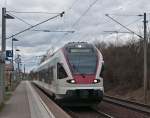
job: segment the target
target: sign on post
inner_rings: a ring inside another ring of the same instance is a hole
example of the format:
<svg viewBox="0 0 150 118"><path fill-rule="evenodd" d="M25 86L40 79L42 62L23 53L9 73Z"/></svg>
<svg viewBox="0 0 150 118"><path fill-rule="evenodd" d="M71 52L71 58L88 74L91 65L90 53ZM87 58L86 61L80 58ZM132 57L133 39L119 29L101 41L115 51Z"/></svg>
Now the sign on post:
<svg viewBox="0 0 150 118"><path fill-rule="evenodd" d="M12 50L6 50L6 58L14 56L13 55L13 54Z"/></svg>

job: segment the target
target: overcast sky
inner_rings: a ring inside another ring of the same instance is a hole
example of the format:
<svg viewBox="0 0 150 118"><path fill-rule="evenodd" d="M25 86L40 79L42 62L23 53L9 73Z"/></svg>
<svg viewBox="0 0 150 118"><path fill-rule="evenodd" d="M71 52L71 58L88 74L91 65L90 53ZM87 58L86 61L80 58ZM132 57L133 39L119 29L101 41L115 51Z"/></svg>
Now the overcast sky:
<svg viewBox="0 0 150 118"><path fill-rule="evenodd" d="M112 35L104 33L104 31L127 31L107 17L106 18L105 14L110 14L110 16L114 18L123 24L128 26L131 29L137 33L143 30L143 17L136 16L147 11L147 19L150 20L150 0L125 0L127 1L121 0L86 0L0 0L0 8L6 6L8 13L26 21L29 24L26 24L16 18L12 20L7 20L7 37L12 35L20 31L33 25L56 15L58 14L48 14L26 13L16 13L10 11L25 12L39 12L60 13L65 10L65 14L62 18L58 17L28 31L22 34L16 36L16 38L20 40L14 44L14 48L19 49L22 56L22 61L26 66L28 71L32 69L37 64L39 59L38 56L45 54L48 49L52 48L57 49L62 46L66 43L70 41L85 41L92 42L96 40L101 41L110 42L114 42L116 38L115 34ZM35 30L41 30L39 29L62 31L70 30L76 31L73 33L64 33L32 31ZM120 34L119 37L120 42L123 42L128 39L130 35L124 34ZM11 49L11 39L7 39L7 49ZM0 17L0 28L1 26L1 15ZM134 23L132 22L137 21Z"/></svg>

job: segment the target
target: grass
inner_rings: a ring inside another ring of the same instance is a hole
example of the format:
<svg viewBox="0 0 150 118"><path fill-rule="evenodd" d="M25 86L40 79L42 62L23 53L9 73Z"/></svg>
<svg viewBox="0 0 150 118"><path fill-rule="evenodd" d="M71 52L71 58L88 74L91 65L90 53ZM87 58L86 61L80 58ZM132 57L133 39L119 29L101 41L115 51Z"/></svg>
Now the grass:
<svg viewBox="0 0 150 118"><path fill-rule="evenodd" d="M0 112L1 112L4 106L4 103L1 103L0 106Z"/></svg>
<svg viewBox="0 0 150 118"><path fill-rule="evenodd" d="M12 93L16 88L18 86L19 82L15 82L13 83L14 85L12 86L15 86L10 89L6 89L4 100L5 101L1 104L0 105L0 113L4 107L6 102L11 98L12 94Z"/></svg>
<svg viewBox="0 0 150 118"><path fill-rule="evenodd" d="M7 93L6 91L5 98L5 102L9 100L12 94L12 91L8 91Z"/></svg>
<svg viewBox="0 0 150 118"><path fill-rule="evenodd" d="M6 92L5 95L4 102L0 104L0 112L1 112L5 105L5 102L9 100L12 94L12 92L8 91L10 92Z"/></svg>

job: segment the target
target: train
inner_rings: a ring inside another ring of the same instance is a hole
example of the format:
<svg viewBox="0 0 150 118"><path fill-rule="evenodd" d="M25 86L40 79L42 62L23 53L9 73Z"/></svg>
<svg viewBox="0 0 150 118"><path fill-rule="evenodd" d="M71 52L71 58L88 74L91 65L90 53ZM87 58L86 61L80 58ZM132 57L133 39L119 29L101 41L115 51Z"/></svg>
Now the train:
<svg viewBox="0 0 150 118"><path fill-rule="evenodd" d="M104 91L103 80L104 66L104 62L103 57L101 53L96 47L95 45L85 42L69 42L59 49L54 53L49 56L47 56L48 58L31 71L33 76L34 76L33 83L51 96L53 100L58 101L58 102L63 104L64 105L69 105L73 106L80 105L93 105L101 102L103 98Z"/></svg>

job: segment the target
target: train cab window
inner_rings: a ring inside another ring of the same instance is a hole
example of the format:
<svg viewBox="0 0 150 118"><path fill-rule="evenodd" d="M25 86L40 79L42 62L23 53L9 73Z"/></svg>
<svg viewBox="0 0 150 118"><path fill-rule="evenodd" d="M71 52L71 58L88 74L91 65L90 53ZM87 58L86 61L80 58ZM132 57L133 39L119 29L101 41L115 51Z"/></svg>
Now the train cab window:
<svg viewBox="0 0 150 118"><path fill-rule="evenodd" d="M63 68L62 64L58 63L57 64L57 78L60 79L66 78L68 76L64 68Z"/></svg>

